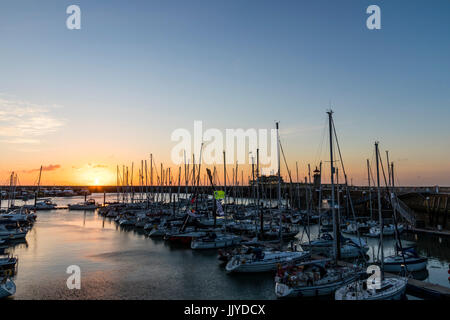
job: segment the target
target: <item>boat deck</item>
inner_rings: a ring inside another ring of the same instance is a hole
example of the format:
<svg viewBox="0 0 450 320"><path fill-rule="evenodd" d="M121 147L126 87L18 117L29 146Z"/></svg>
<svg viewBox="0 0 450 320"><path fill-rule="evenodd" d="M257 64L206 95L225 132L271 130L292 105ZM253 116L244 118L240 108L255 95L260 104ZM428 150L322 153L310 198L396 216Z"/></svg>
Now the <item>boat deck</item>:
<svg viewBox="0 0 450 320"><path fill-rule="evenodd" d="M450 299L450 288L439 285L410 278L407 285L407 294L411 294L413 296L426 299L430 299L430 298L434 299L438 298L439 299ZM338 264L345 266L352 266L352 263L344 261L339 261ZM313 255L312 258L315 259L324 259L326 258L318 255ZM385 273L386 277L398 277L395 274Z"/></svg>

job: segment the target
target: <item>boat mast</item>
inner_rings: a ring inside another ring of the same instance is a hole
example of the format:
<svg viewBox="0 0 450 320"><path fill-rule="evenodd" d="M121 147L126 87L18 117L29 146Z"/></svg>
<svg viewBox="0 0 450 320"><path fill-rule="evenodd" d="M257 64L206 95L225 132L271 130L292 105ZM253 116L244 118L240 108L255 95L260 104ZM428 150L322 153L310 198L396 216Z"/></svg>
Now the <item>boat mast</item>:
<svg viewBox="0 0 450 320"><path fill-rule="evenodd" d="M300 181L299 183L298 167L298 163L296 160L296 184L297 202L297 208L299 212L301 209L301 203L300 196L299 185Z"/></svg>
<svg viewBox="0 0 450 320"><path fill-rule="evenodd" d="M372 200L371 195L371 189L370 172L370 166L369 159L367 159L367 163L368 177L369 197L370 215L370 219L373 220Z"/></svg>
<svg viewBox="0 0 450 320"><path fill-rule="evenodd" d="M38 198L40 190L41 175L42 173L42 165L41 165L39 173L38 183L37 190L35 198L35 202L34 204L36 207L36 205Z"/></svg>
<svg viewBox="0 0 450 320"><path fill-rule="evenodd" d="M116 189L117 195L116 193L117 197L117 201L119 204L119 167L117 164L116 169L117 169L116 172L116 187L117 185Z"/></svg>
<svg viewBox="0 0 450 320"><path fill-rule="evenodd" d="M388 173L388 186L391 186L391 174L390 165L389 156L389 152L390 151L386 150L387 165Z"/></svg>
<svg viewBox="0 0 450 320"><path fill-rule="evenodd" d="M377 189L378 207L380 230L380 237L381 259L381 281L385 280L384 279L384 262L383 241L383 221L381 205L381 198L380 185L379 164L379 155L378 142L375 142L375 152L376 160L377 182Z"/></svg>
<svg viewBox="0 0 450 320"><path fill-rule="evenodd" d="M226 170L226 157L225 150L223 150L223 157L224 175L224 193L225 193L224 198L224 202L223 209L226 216L226 206L227 200L226 202L227 196L227 187Z"/></svg>
<svg viewBox="0 0 450 320"><path fill-rule="evenodd" d="M335 263L340 257L340 247L338 223L336 214L335 209L335 203L334 180L334 175L335 171L334 164L333 148L332 121L332 110L327 112L329 120L329 132L330 154L330 170L331 192L331 206L333 222L333 227L334 249L334 253ZM320 211L319 214L320 217Z"/></svg>
<svg viewBox="0 0 450 320"><path fill-rule="evenodd" d="M259 148L257 148L256 153L257 160L256 171L256 183L257 203L257 207L256 205L257 211L257 216L259 213L260 219L260 228L261 240L265 239L264 238L264 224L263 213L261 209L260 208L260 201L259 182Z"/></svg>
<svg viewBox="0 0 450 320"><path fill-rule="evenodd" d="M335 170L334 166L333 145L332 115L333 111L331 110L327 112L329 120L329 135L330 141L329 139L330 147L330 169L331 191L331 206L333 221L333 226L334 248L334 257L336 264L340 257L340 237L339 222L335 210L335 203L334 176Z"/></svg>
<svg viewBox="0 0 450 320"><path fill-rule="evenodd" d="M280 149L279 128L279 122L276 122L277 143L277 157L278 173L277 171L278 179L278 201L279 221L279 228L280 248L282 244L282 223L281 202L281 182L280 167L281 169L280 162Z"/></svg>

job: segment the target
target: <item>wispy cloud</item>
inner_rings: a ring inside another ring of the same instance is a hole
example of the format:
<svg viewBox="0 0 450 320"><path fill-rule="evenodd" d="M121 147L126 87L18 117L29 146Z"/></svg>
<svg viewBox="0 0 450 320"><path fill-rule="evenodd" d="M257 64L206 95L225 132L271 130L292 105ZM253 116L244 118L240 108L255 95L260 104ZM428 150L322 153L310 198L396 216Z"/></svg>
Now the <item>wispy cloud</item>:
<svg viewBox="0 0 450 320"><path fill-rule="evenodd" d="M57 164L54 165L52 164L45 166L42 167L42 171L53 171L58 169L61 168L61 165ZM34 169L28 170L24 170L24 172L29 173L40 171L40 168L36 168Z"/></svg>
<svg viewBox="0 0 450 320"><path fill-rule="evenodd" d="M0 142L14 144L37 144L41 141L36 137L40 137L56 131L64 125L64 121L52 115L50 110L61 107L57 105L44 106L17 99L3 97L5 96L0 94L0 138Z"/></svg>
<svg viewBox="0 0 450 320"><path fill-rule="evenodd" d="M107 168L109 167L108 165L91 163L88 163L82 166L72 166L72 169L76 170L89 169Z"/></svg>
<svg viewBox="0 0 450 320"><path fill-rule="evenodd" d="M88 166L92 168L106 168L109 166L101 164L96 164L88 163Z"/></svg>

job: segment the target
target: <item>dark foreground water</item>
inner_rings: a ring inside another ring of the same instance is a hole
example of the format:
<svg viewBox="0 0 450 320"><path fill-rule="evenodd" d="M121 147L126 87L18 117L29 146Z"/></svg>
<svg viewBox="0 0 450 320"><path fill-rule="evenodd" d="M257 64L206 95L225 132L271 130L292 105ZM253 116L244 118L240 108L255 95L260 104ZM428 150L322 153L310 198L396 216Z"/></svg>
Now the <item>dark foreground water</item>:
<svg viewBox="0 0 450 320"><path fill-rule="evenodd" d="M85 211L52 210L50 211L38 211L38 217L34 226L27 236L26 243L17 243L10 251L19 258L18 274L15 279L17 291L13 299L275 299L273 274L227 274L219 263L215 250L198 252L187 248L171 246L163 241L146 238L143 233L119 228L113 221L99 216L94 211ZM419 253L429 257L428 272L418 275L427 281L449 286L447 270L450 259L450 240L412 235L407 237L410 241L417 242ZM81 290L69 290L65 284L70 275L65 272L69 265L78 265L81 269ZM53 199L60 205L83 201L82 197ZM377 241L370 238L369 243L371 247L370 255L377 250ZM393 252L392 241L386 241L386 254ZM99 201L103 202L103 195L98 194L93 196Z"/></svg>

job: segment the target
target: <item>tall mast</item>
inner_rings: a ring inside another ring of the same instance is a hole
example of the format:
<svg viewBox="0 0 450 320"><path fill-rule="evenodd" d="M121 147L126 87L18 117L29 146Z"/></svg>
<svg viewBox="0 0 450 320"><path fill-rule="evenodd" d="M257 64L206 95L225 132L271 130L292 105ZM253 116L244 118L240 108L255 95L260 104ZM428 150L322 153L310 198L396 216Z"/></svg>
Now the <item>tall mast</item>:
<svg viewBox="0 0 450 320"><path fill-rule="evenodd" d="M116 189L117 193L117 201L119 204L119 167L117 164L116 178L116 182L117 188L116 187L117 191Z"/></svg>
<svg viewBox="0 0 450 320"><path fill-rule="evenodd" d="M367 159L367 163L368 177L369 197L370 215L371 219L373 220L372 200L371 197L371 189L370 172L370 164L369 159Z"/></svg>
<svg viewBox="0 0 450 320"><path fill-rule="evenodd" d="M257 216L259 213L260 219L260 227L261 239L265 238L264 237L264 224L263 213L261 209L260 211L260 202L259 183L259 148L257 148L257 156L256 175L256 183L257 203Z"/></svg>
<svg viewBox="0 0 450 320"><path fill-rule="evenodd" d="M296 160L296 183L297 199L297 205L299 211L300 209L300 201L299 184L298 167L298 163Z"/></svg>
<svg viewBox="0 0 450 320"><path fill-rule="evenodd" d="M375 142L375 148L377 179L377 187L378 209L379 216L380 232L380 237L381 259L381 281L385 280L384 279L384 262L383 241L383 221L381 205L381 194L380 185L379 164L379 155L378 142Z"/></svg>
<svg viewBox="0 0 450 320"><path fill-rule="evenodd" d="M226 205L227 191L227 187L226 164L226 154L224 149L223 153L223 157L224 175L224 193L225 193L224 198L224 202L223 209L226 216Z"/></svg>
<svg viewBox="0 0 450 320"><path fill-rule="evenodd" d="M277 157L278 173L277 171L278 179L278 200L279 220L279 227L280 247L282 243L282 214L280 210L281 210L281 180L280 167L281 169L280 160L280 148L279 127L279 122L276 122L277 143Z"/></svg>
<svg viewBox="0 0 450 320"><path fill-rule="evenodd" d="M331 191L331 206L333 221L333 235L335 240L334 243L334 254L335 262L340 259L340 237L339 222L335 210L335 195L334 176L335 170L334 166L333 145L333 131L332 116L333 110L328 111L329 123L329 135L330 141L329 139L330 149L330 169Z"/></svg>
<svg viewBox="0 0 450 320"><path fill-rule="evenodd" d="M387 165L388 173L388 186L391 186L391 174L389 156L389 152L390 151L386 150Z"/></svg>
<svg viewBox="0 0 450 320"><path fill-rule="evenodd" d="M39 173L38 184L37 190L35 198L35 207L36 205L39 194L40 190L41 177L42 171L42 165L41 165Z"/></svg>

